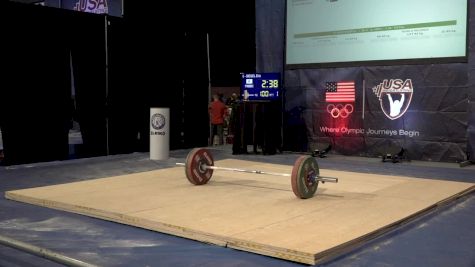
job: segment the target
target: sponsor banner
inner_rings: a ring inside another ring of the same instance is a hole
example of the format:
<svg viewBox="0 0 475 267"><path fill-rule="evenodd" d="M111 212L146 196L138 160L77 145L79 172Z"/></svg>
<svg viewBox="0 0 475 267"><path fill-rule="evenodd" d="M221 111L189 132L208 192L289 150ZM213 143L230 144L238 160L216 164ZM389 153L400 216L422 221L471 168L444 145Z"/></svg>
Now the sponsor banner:
<svg viewBox="0 0 475 267"><path fill-rule="evenodd" d="M440 81L436 83L438 72L428 75L433 71L430 66L406 66L404 67L383 68L379 71L364 72L366 105L364 125L366 129L387 129L394 131L408 133L403 135L398 134L399 137L412 138L420 140L444 142L466 142L465 136L467 121L467 86L450 86L446 80L454 80L447 76L440 76Z"/></svg>
<svg viewBox="0 0 475 267"><path fill-rule="evenodd" d="M307 80L314 84L313 94L307 90L305 97L313 100L312 110L305 113L305 122L309 136L310 148L316 147L318 143L331 143L338 153L375 156L399 150L403 147L411 152L414 159L421 159L454 161L463 159L467 140L466 136L468 119L467 100L468 87L464 85L453 86L454 78L433 70L430 66L407 66L403 67L374 67L370 69L331 71L322 70L318 76L301 80ZM460 76L461 70L455 70L454 76Z"/></svg>
<svg viewBox="0 0 475 267"><path fill-rule="evenodd" d="M48 0L44 1L45 5L55 7L84 12L90 13L101 14L107 14L113 16L122 16L122 0Z"/></svg>

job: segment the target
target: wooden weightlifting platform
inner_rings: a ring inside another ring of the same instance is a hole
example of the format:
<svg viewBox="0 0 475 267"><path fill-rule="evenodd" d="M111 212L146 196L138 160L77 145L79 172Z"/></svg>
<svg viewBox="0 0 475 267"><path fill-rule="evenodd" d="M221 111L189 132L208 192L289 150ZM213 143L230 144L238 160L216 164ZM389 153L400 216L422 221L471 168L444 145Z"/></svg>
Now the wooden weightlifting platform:
<svg viewBox="0 0 475 267"><path fill-rule="evenodd" d="M293 261L310 264L321 262L341 254L419 215L475 189L474 183L468 183L346 172L321 169L319 174L339 178L339 184L326 183L320 184L314 197L304 200L296 198L292 191L289 178L245 173L216 171L208 184L200 186L191 185L185 176L183 166L166 169L72 183L6 192L5 198L86 215L135 226L196 240ZM217 161L216 165L227 167L240 167L266 171L290 173L292 166L259 163L230 159Z"/></svg>

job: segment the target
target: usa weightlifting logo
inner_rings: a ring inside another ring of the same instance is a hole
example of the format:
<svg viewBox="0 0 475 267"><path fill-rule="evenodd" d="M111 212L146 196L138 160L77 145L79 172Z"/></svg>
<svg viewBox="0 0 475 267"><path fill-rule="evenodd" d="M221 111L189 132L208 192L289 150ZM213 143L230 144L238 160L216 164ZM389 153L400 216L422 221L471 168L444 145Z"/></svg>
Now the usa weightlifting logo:
<svg viewBox="0 0 475 267"><path fill-rule="evenodd" d="M157 114L153 114L151 118L151 126L156 130L160 130L164 128L166 123L165 118L165 116L159 113L155 113Z"/></svg>
<svg viewBox="0 0 475 267"><path fill-rule="evenodd" d="M379 99L381 108L386 117L392 120L397 119L404 115L408 108L411 102L414 90L413 85L411 79L402 80L402 79L386 79L378 85L372 88L373 92Z"/></svg>
<svg viewBox="0 0 475 267"><path fill-rule="evenodd" d="M73 10L92 13L99 14L108 13L108 1L106 0L78 0L74 3Z"/></svg>

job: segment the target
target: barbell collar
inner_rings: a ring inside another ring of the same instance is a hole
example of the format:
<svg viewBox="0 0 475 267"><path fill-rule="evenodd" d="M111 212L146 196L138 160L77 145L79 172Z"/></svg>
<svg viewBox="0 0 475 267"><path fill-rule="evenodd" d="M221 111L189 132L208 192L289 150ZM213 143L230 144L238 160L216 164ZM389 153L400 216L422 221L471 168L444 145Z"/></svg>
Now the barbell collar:
<svg viewBox="0 0 475 267"><path fill-rule="evenodd" d="M327 182L334 183L338 183L338 178L331 177L321 176L317 176L316 181L319 181L323 183Z"/></svg>

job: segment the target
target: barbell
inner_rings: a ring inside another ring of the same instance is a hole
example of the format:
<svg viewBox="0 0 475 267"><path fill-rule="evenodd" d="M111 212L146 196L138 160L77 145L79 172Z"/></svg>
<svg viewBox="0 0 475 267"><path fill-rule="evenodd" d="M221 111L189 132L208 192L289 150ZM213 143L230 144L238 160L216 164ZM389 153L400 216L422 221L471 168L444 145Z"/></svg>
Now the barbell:
<svg viewBox="0 0 475 267"><path fill-rule="evenodd" d="M187 155L185 163L177 163L175 165L184 166L187 179L194 185L204 185L211 179L214 170L218 170L238 172L280 176L291 177L291 182L292 190L298 198L305 199L313 197L317 189L319 181L323 183L328 182L337 183L339 178L320 176L319 173L319 169L318 164L315 158L308 156L300 156L293 165L291 174L265 171L214 166L214 160L210 151L205 148L194 148Z"/></svg>

